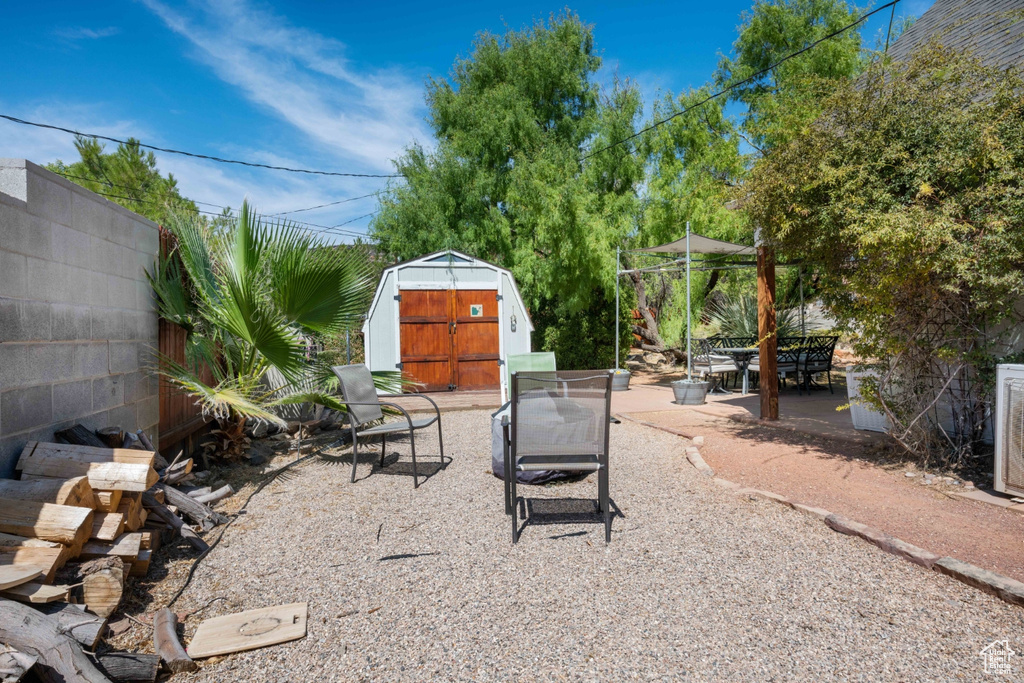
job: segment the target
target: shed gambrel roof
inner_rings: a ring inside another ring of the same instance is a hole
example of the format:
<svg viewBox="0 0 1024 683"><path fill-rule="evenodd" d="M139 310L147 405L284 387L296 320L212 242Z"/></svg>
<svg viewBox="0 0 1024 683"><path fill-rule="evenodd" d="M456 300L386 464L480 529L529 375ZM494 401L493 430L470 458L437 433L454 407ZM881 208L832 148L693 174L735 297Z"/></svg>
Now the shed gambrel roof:
<svg viewBox="0 0 1024 683"><path fill-rule="evenodd" d="M517 301L525 314L528 327L531 332L535 330L530 313L519 291L517 282L511 271L489 262L455 250L448 249L435 252L389 266L382 271L375 293L365 318L363 329L365 333L369 318L375 310L382 294L384 281L389 272L419 265L429 266L433 265L446 264L452 267L481 267L507 275Z"/></svg>
<svg viewBox="0 0 1024 683"><path fill-rule="evenodd" d="M918 48L936 36L945 47L958 51L969 51L987 66L1002 69L1024 66L1024 0L938 0L902 35L889 47L888 55L896 60L905 60Z"/></svg>

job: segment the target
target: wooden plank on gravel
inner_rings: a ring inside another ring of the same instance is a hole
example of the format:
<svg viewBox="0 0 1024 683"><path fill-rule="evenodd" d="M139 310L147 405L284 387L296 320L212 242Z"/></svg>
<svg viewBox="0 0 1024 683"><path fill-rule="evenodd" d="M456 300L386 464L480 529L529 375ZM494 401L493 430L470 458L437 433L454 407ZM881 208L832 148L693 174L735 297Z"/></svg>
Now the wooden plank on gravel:
<svg viewBox="0 0 1024 683"><path fill-rule="evenodd" d="M305 637L309 603L302 602L254 610L207 619L200 624L187 649L189 656L195 658L208 657L264 647Z"/></svg>
<svg viewBox="0 0 1024 683"><path fill-rule="evenodd" d="M124 531L125 527L125 519L123 514L118 513L96 512L94 516L91 539L103 541L113 541L119 537Z"/></svg>
<svg viewBox="0 0 1024 683"><path fill-rule="evenodd" d="M79 546L88 539L92 531L93 511L87 508L19 500L0 499L0 532L62 543L74 547Z"/></svg>
<svg viewBox="0 0 1024 683"><path fill-rule="evenodd" d="M65 480L55 479L23 480L0 479L0 498L50 503L54 504L93 508L95 504L95 496L87 477L80 476Z"/></svg>
<svg viewBox="0 0 1024 683"><path fill-rule="evenodd" d="M48 585L32 581L0 591L0 597L16 600L20 602L42 604L60 601L67 601L69 597L69 585Z"/></svg>

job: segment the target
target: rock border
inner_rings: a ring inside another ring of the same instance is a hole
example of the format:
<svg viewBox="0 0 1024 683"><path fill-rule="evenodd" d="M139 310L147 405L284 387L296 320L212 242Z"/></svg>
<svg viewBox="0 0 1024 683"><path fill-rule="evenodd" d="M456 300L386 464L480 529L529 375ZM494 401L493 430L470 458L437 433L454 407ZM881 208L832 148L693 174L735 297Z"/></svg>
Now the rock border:
<svg viewBox="0 0 1024 683"><path fill-rule="evenodd" d="M899 557L925 569L938 572L1015 605L1024 607L1024 583L952 557L942 556L894 537L880 530L823 509L796 502L773 492L746 487L731 481L716 477L714 471L701 456L698 445L703 445L703 436L685 434L678 430L633 418L623 414L616 414L618 418L653 428L690 440L693 444L685 448L686 459L700 473L711 478L715 484L734 494L777 502L819 520L836 532L860 538L888 553Z"/></svg>

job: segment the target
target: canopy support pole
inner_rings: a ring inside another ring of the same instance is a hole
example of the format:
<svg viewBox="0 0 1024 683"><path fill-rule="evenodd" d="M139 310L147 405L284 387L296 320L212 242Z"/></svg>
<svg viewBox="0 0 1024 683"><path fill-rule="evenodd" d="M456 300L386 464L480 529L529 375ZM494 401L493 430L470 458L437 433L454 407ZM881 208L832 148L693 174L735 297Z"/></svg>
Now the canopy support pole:
<svg viewBox="0 0 1024 683"><path fill-rule="evenodd" d="M621 265L620 261L621 257L621 246L616 246L616 268L615 313L615 318L616 322L615 329L615 369L620 370L620 320L621 316L620 305L620 273Z"/></svg>
<svg viewBox="0 0 1024 683"><path fill-rule="evenodd" d="M686 280L687 304L687 380L692 380L692 359L691 324L691 275L690 271L691 267L690 240L690 222L686 222Z"/></svg>
<svg viewBox="0 0 1024 683"><path fill-rule="evenodd" d="M803 272L803 266L801 265L798 272L799 281L800 299L801 332L802 336L806 336L805 306L804 301Z"/></svg>

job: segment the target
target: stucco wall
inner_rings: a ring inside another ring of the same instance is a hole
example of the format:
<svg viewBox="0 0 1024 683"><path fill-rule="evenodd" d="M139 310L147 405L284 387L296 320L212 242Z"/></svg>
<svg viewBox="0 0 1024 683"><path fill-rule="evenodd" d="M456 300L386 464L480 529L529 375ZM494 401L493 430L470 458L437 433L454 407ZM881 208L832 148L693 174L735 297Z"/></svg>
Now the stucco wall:
<svg viewBox="0 0 1024 683"><path fill-rule="evenodd" d="M158 340L158 320L154 298L144 273L156 260L160 243L156 224L23 159L0 159L0 476L10 476L23 445L30 440L53 440L53 431L79 422L91 428L114 426L132 430L145 429L155 441L159 414L158 381L152 371Z"/></svg>

